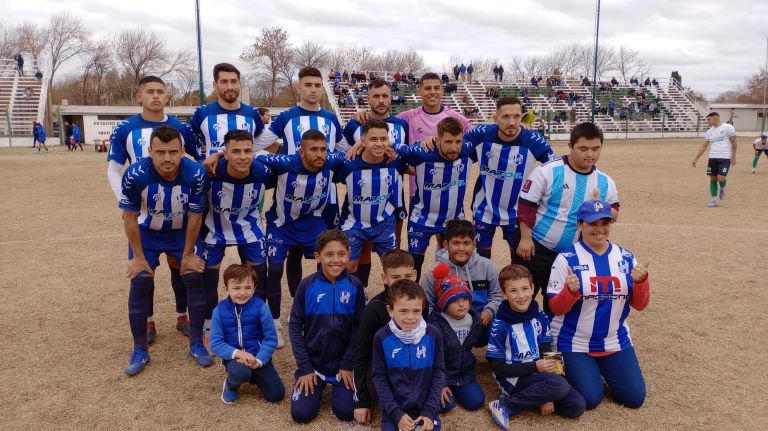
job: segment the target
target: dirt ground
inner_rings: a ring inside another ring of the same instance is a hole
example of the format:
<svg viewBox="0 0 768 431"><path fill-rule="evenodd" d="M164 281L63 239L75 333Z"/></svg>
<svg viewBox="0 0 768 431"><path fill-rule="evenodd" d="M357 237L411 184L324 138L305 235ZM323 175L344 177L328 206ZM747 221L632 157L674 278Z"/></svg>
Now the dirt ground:
<svg viewBox="0 0 768 431"><path fill-rule="evenodd" d="M186 354L187 340L174 330L173 298L166 266L158 267L155 311L159 335L151 349L152 361L141 375L129 379L123 372L132 345L127 319L126 243L116 203L106 181L104 155L89 151L72 154L57 146L47 156L28 149L0 149L0 196L3 217L0 227L0 338L3 342L0 363L0 429L150 429L348 430L369 428L339 422L331 415L327 395L319 418L305 427L291 422L288 399L274 405L264 401L256 388L244 388L235 406L225 406L219 399L224 370L218 365L206 369L198 368ZM641 261L651 260L652 296L648 309L630 314L629 323L647 385L647 403L639 410L624 409L608 401L576 421L527 413L512 420L512 428L603 430L616 425L622 429L768 429L766 360L768 228L764 213L768 205L768 160L761 160L757 175L750 175L751 140L741 139L738 162L729 176L728 196L721 208L707 209L708 191L704 157L695 170L689 164L701 140L606 141L600 165L617 182L621 204L620 221L613 227L612 240L634 251ZM486 411L467 412L459 408L443 417L445 430L496 429ZM295 364L288 345L276 353L273 361L288 388ZM480 359L477 371L488 402L499 393L486 362ZM509 263L508 251L497 236L494 260L500 267ZM381 290L378 262L372 272L369 298ZM287 319L291 301L284 286L283 320ZM559 155L567 151L564 143L554 144ZM308 274L315 263L305 261L304 274ZM228 253L225 264L235 261L236 253Z"/></svg>

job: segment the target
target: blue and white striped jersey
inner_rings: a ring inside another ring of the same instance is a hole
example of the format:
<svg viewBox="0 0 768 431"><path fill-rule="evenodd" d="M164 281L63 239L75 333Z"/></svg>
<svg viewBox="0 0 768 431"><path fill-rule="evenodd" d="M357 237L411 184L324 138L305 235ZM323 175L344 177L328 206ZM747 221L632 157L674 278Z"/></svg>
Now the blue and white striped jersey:
<svg viewBox="0 0 768 431"><path fill-rule="evenodd" d="M393 147L403 144L408 145L409 141L408 128L408 123L404 120L391 115L384 120L389 126L389 138ZM351 145L362 140L363 125L352 118L347 124L343 131L343 134L347 142Z"/></svg>
<svg viewBox="0 0 768 431"><path fill-rule="evenodd" d="M546 295L554 298L564 287L569 266L579 279L581 285L579 293L581 297L567 313L552 319L551 328L557 350L564 352L589 352L620 351L632 346L629 329L626 320L629 313L634 284L631 273L637 262L633 254L629 251L615 244L609 244L609 249L601 255L595 253L580 241L564 249L554 260Z"/></svg>
<svg viewBox="0 0 768 431"><path fill-rule="evenodd" d="M578 209L585 200L598 199L613 204L618 203L617 189L612 179L596 167L588 174L576 172L567 165L567 156L562 159L553 161L537 167L524 183L520 198L538 206L535 225L532 231L532 238L553 251L560 252L574 243L578 238L577 219Z"/></svg>
<svg viewBox="0 0 768 431"><path fill-rule="evenodd" d="M336 145L345 142L340 124L335 114L327 110L311 111L296 106L292 108L282 112L271 122L266 135L264 139L271 142L265 144L269 145L279 138L283 140L283 145L279 150L281 154L291 155L297 153L303 133L309 130L320 130L326 137L329 153L335 151Z"/></svg>
<svg viewBox="0 0 768 431"><path fill-rule="evenodd" d="M408 164L415 167L416 191L410 202L410 212L409 221L415 224L428 227L444 227L446 222L453 219L464 219L464 199L467 187L468 177L475 154L474 146L465 140L462 144L461 152L456 161L448 161L441 156L437 149L430 151L425 150L419 144L411 145L401 145L396 147L397 154Z"/></svg>
<svg viewBox="0 0 768 431"><path fill-rule="evenodd" d="M168 125L180 132L182 140L182 145L186 153L196 160L200 159L196 138L190 127L173 116L166 116L166 120L161 122L153 122L145 120L138 114L117 125L110 138L110 147L107 158L108 161L114 161L121 165L127 162L130 164L149 156L150 137L154 129L162 125Z"/></svg>
<svg viewBox="0 0 768 431"><path fill-rule="evenodd" d="M264 130L264 125L258 111L250 105L241 103L237 110L228 110L223 108L218 101L198 107L189 122L190 126L196 135L201 145L205 146L205 158L224 149L224 135L231 130L246 130L256 137Z"/></svg>
<svg viewBox="0 0 768 431"><path fill-rule="evenodd" d="M541 358L540 343L551 343L552 339L548 319L543 311L539 311L537 316L527 321L520 323L513 323L497 318L493 319L489 332L488 350L486 356L488 358L503 360L507 363L526 363L535 361ZM496 377L501 389L507 394L511 394L519 378L515 377L506 378Z"/></svg>
<svg viewBox="0 0 768 431"><path fill-rule="evenodd" d="M354 228L369 228L393 215L395 208L403 205L402 198L402 174L408 169L406 164L400 157L391 162L385 161L375 164L370 164L364 161L361 156L353 160L346 160L338 170L338 174L334 181L346 183L346 198L342 208L341 225L341 230L348 230Z"/></svg>
<svg viewBox="0 0 768 431"><path fill-rule="evenodd" d="M317 172L312 172L306 169L302 163L300 155L297 153L292 155L260 155L256 159L268 166L277 178L271 207L267 213L268 220L276 226L281 226L294 222L307 215L320 217L330 196L330 190L335 188L334 179L335 170L344 163L344 153L337 153L329 154L326 163L322 169Z"/></svg>
<svg viewBox="0 0 768 431"><path fill-rule="evenodd" d="M147 157L134 163L127 168L123 176L122 185L122 192L119 202L119 208L126 211L139 213L138 222L140 227L157 231L170 231L186 228L187 212L202 213L205 209L209 184L208 176L200 165L186 158L182 158L178 176L172 181L165 180L158 175L153 165L151 157Z"/></svg>
<svg viewBox="0 0 768 431"><path fill-rule="evenodd" d="M536 160L543 163L555 159L556 155L550 146L542 136L527 129L522 129L516 139L510 142L504 142L498 137L498 125L484 125L476 127L464 134L464 140L475 145L476 159L479 165L479 176L475 185L472 207L474 220L496 226L515 225L517 216L517 201L524 180L534 168Z"/></svg>
<svg viewBox="0 0 768 431"><path fill-rule="evenodd" d="M265 189L274 187L274 181L272 173L269 168L257 160L253 161L249 175L242 179L236 179L227 174L228 161L221 157L216 168L216 174L212 179L208 198L209 204L205 224L208 232L205 237L205 242L209 244L249 244L263 239L263 234L259 204Z"/></svg>

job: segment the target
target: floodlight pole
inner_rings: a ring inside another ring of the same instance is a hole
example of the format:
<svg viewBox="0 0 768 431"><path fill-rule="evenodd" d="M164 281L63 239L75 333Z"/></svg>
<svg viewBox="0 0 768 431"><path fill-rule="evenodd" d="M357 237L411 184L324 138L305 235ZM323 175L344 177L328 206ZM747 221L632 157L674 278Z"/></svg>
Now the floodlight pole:
<svg viewBox="0 0 768 431"><path fill-rule="evenodd" d="M591 105L590 118L590 122L594 122L596 103L597 79L598 48L599 32L600 11L600 7L601 1L597 0L596 5L595 30L595 39L594 54L593 71L592 90Z"/></svg>
<svg viewBox="0 0 768 431"><path fill-rule="evenodd" d="M766 116L766 94L768 91L768 38L766 38L766 56L765 69L763 70L764 76L763 107L762 112L763 110L761 129L761 136L765 134Z"/></svg>
<svg viewBox="0 0 768 431"><path fill-rule="evenodd" d="M200 9L199 0L195 0L195 14L196 24L197 46L198 67L199 89L199 99L200 105L204 105L205 98L203 76L202 49L201 33L200 16Z"/></svg>

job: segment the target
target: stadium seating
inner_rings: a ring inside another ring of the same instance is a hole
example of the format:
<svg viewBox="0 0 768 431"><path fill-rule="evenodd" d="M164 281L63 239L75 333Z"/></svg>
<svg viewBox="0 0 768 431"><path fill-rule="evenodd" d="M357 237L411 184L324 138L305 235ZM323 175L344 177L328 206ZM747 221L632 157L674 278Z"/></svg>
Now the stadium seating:
<svg viewBox="0 0 768 431"><path fill-rule="evenodd" d="M36 78L34 73L38 70L35 64L25 64L25 76L18 76L15 61L11 59L0 59L0 135L32 135L32 121L42 121L43 112L47 88L44 81Z"/></svg>

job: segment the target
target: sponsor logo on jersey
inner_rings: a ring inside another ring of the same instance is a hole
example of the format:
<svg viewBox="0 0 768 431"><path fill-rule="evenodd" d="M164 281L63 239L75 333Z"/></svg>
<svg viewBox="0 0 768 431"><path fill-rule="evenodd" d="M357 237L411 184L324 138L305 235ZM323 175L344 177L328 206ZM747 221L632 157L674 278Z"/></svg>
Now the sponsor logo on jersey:
<svg viewBox="0 0 768 431"><path fill-rule="evenodd" d="M529 192L532 182L531 180L525 180L522 187L522 191L525 193Z"/></svg>
<svg viewBox="0 0 768 431"><path fill-rule="evenodd" d="M227 193L224 191L218 191L216 195L219 199L225 199L227 197Z"/></svg>
<svg viewBox="0 0 768 431"><path fill-rule="evenodd" d="M257 203L252 205L243 207L225 207L215 204L213 205L213 209L215 213L223 214L238 215L244 213L250 212L258 209L259 205Z"/></svg>
<svg viewBox="0 0 768 431"><path fill-rule="evenodd" d="M515 359L519 361L524 361L527 359L537 359L539 356L537 347L533 349L523 352L518 352L512 355L514 360Z"/></svg>
<svg viewBox="0 0 768 431"><path fill-rule="evenodd" d="M298 196L291 194L285 194L284 200L289 202L296 203L305 203L309 202L322 200L328 197L328 193L324 192L318 195L306 196L308 197L302 196Z"/></svg>
<svg viewBox="0 0 768 431"><path fill-rule="evenodd" d="M485 165L481 165L480 170L480 174L484 174L494 176L494 177L506 180L511 179L523 179L523 173L519 173L514 171L508 171L493 169Z"/></svg>
<svg viewBox="0 0 768 431"><path fill-rule="evenodd" d="M573 265L572 268L573 271L589 271L590 269L589 265Z"/></svg>
<svg viewBox="0 0 768 431"><path fill-rule="evenodd" d="M363 188L365 188L367 186L367 182L363 179L362 179L357 182L358 187Z"/></svg>
<svg viewBox="0 0 768 431"><path fill-rule="evenodd" d="M447 182L443 183L439 183L425 182L424 187L425 190L440 190L463 186L467 183L463 180L457 180L455 181Z"/></svg>
<svg viewBox="0 0 768 431"><path fill-rule="evenodd" d="M153 195L152 200L156 202L162 199L162 197L161 193L157 193Z"/></svg>
<svg viewBox="0 0 768 431"><path fill-rule="evenodd" d="M576 254L572 252L564 252L560 254L567 258L571 257L574 257Z"/></svg>
<svg viewBox="0 0 768 431"><path fill-rule="evenodd" d="M385 202L390 198L390 194L386 193L388 194L384 194L376 196L353 196L352 200L354 204L376 204L380 203Z"/></svg>

